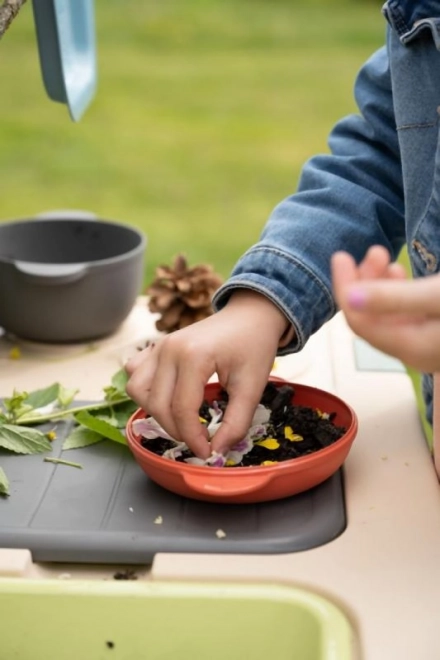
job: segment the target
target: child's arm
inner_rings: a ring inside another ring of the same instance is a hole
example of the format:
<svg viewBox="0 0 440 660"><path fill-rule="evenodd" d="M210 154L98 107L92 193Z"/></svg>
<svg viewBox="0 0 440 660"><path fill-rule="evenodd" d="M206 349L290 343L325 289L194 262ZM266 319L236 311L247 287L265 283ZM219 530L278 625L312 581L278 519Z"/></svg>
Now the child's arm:
<svg viewBox="0 0 440 660"><path fill-rule="evenodd" d="M260 241L241 258L229 279L213 298L217 313L206 320L167 336L127 368L132 374L128 387L129 395L155 417L170 435L182 440L198 455L205 456L209 448L198 418L198 410L203 398L203 387L215 371L232 399L227 418L215 438L213 448L218 451L231 445L245 433L255 407L259 401L276 353L286 353L300 350L312 334L336 312L332 289L330 265L332 253L345 248L359 261L372 244L381 244L396 257L405 239L401 164L395 121L387 50L382 48L367 63L358 77L355 92L361 114L348 116L335 127L329 142L332 153L313 158L304 166L298 192L277 206L265 228Z"/></svg>
<svg viewBox="0 0 440 660"><path fill-rule="evenodd" d="M303 168L297 192L284 200L273 211L259 241L245 253L235 266L231 276L215 295L214 304L218 309L224 306L235 287L253 288L269 298L282 309L295 330L295 339L281 351L285 353L300 350L308 340L336 311L332 290L330 264L332 253L346 249L359 263L371 245L383 245L395 260L405 242L404 201L402 171L387 51L384 47L373 55L361 70L355 85L355 94L360 113L348 115L335 126L329 138L331 153L318 155L310 159Z"/></svg>

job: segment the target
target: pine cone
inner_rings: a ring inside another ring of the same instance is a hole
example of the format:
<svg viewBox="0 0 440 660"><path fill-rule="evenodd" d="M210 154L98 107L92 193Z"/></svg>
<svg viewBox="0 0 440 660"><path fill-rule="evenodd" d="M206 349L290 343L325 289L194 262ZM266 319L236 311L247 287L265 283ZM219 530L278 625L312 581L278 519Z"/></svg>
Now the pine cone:
<svg viewBox="0 0 440 660"><path fill-rule="evenodd" d="M155 279L146 289L145 293L149 296L148 305L150 311L162 315L156 323L156 329L162 332L169 333L210 316L213 312L211 301L214 293L222 283L221 277L213 271L211 266L204 264L189 268L186 259L181 255L176 257L172 267L162 265L156 268Z"/></svg>

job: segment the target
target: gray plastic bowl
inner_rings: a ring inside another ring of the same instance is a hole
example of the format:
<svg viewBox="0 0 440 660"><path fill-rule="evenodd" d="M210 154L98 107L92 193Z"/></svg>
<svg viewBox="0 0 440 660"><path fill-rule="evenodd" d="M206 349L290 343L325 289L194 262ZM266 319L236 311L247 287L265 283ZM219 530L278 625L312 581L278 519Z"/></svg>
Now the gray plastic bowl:
<svg viewBox="0 0 440 660"><path fill-rule="evenodd" d="M0 223L0 327L19 337L42 342L69 342L86 341L113 334L127 317L142 287L146 238L141 232L133 227L107 220L95 219L92 214L69 212L55 212L33 218Z"/></svg>

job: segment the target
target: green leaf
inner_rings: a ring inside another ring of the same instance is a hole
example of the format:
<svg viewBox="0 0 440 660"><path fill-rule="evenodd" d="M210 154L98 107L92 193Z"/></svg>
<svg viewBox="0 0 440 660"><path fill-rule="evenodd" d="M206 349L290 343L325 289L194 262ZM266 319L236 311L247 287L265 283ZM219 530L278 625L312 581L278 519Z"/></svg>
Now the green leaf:
<svg viewBox="0 0 440 660"><path fill-rule="evenodd" d="M4 404L4 410L1 411L0 416L0 420L7 422L14 423L21 417L33 410L33 406L26 403L28 396L29 396L27 392L18 392L14 389L12 397L8 398L4 398L3 402Z"/></svg>
<svg viewBox="0 0 440 660"><path fill-rule="evenodd" d="M58 410L43 414L33 413L28 414L20 418L19 425L25 425L40 424L46 421L54 422L56 420L60 420L72 416L81 411L95 412L100 411L106 414L105 411L110 411L115 408L120 404L124 404L131 400L128 397L118 399L112 404L108 401Z"/></svg>
<svg viewBox="0 0 440 660"><path fill-rule="evenodd" d="M19 454L35 454L51 450L51 444L45 434L36 429L16 425L4 424L0 426L0 447L4 448Z"/></svg>
<svg viewBox="0 0 440 660"><path fill-rule="evenodd" d="M58 402L62 408L67 408L71 404L79 390L80 389L66 388L59 384Z"/></svg>
<svg viewBox="0 0 440 660"><path fill-rule="evenodd" d="M92 415L86 411L76 413L75 418L78 423L93 431L100 434L106 438L124 445L127 444L125 437L118 429L107 423L107 422Z"/></svg>
<svg viewBox="0 0 440 660"><path fill-rule="evenodd" d="M114 400L114 399L118 399L122 396L126 396L126 385L128 381L128 375L125 370L126 369L121 369L113 375L111 381L111 385L107 387L103 388L105 395L105 399L110 402Z"/></svg>
<svg viewBox="0 0 440 660"><path fill-rule="evenodd" d="M126 387L128 380L128 375L125 369L121 369L113 375L111 380L111 384L120 394L125 395L126 393Z"/></svg>
<svg viewBox="0 0 440 660"><path fill-rule="evenodd" d="M96 444L104 439L101 434L82 426L76 426L64 441L62 448L64 450L76 449Z"/></svg>
<svg viewBox="0 0 440 660"><path fill-rule="evenodd" d="M14 418L11 420L6 420L9 421L16 421L20 418L33 411L33 407L30 405L23 404L14 410L12 417Z"/></svg>
<svg viewBox="0 0 440 660"><path fill-rule="evenodd" d="M125 428L129 419L133 413L137 410L139 406L134 402L134 401L130 400L115 407L113 411L113 416L117 423L118 428Z"/></svg>
<svg viewBox="0 0 440 660"><path fill-rule="evenodd" d="M33 391L27 395L24 401L25 404L32 406L33 409L37 409L42 408L48 405L57 401L59 395L60 387L59 383L54 383L48 387L43 389Z"/></svg>
<svg viewBox="0 0 440 660"><path fill-rule="evenodd" d="M9 482L7 477L3 469L0 466L0 495L9 496Z"/></svg>
<svg viewBox="0 0 440 660"><path fill-rule="evenodd" d="M15 418L19 409L22 408L24 402L28 396L28 392L18 392L14 389L12 397L3 399L5 411L10 414L6 416L9 418Z"/></svg>
<svg viewBox="0 0 440 660"><path fill-rule="evenodd" d="M109 402L110 403L117 399L121 396L117 389L112 386L107 386L109 387L104 387L103 389L105 396L105 401Z"/></svg>
<svg viewBox="0 0 440 660"><path fill-rule="evenodd" d="M103 415L97 414L99 415L93 415L95 418L104 421L110 425L115 428L119 428L118 425L117 419L113 416L109 415Z"/></svg>

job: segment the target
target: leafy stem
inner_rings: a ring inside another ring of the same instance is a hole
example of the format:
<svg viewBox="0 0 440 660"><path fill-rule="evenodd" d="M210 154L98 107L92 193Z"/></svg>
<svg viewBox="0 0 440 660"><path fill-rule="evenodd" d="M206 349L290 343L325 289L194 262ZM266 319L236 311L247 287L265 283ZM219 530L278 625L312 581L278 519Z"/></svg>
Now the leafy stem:
<svg viewBox="0 0 440 660"><path fill-rule="evenodd" d="M72 406L78 389L66 388L59 383L28 393L14 391L11 397L3 399L0 409L0 447L16 454L35 454L52 451L51 441L57 438L54 430L45 433L37 427L46 422L56 422L68 418L73 420L73 428L62 445L62 451L84 447L106 440L110 440L123 445L127 445L124 429L129 418L136 408L136 403L127 396L125 388L128 376L122 368L112 376L111 384L104 388L104 400L94 403ZM0 496L9 496L9 481L4 471L0 466ZM42 460L51 463L81 468L81 465L61 458L46 457Z"/></svg>
<svg viewBox="0 0 440 660"><path fill-rule="evenodd" d="M82 469L82 465L76 462L69 461L62 459L58 458L46 457L43 460L50 463L63 465L77 468Z"/></svg>
<svg viewBox="0 0 440 660"><path fill-rule="evenodd" d="M21 425L26 425L41 424L45 422L60 420L66 417L74 415L79 412L85 411L92 412L107 409L119 404L129 402L131 399L127 396L112 400L111 405L108 400L94 404L90 404L82 406L78 406L59 411L56 411L42 415L24 415L17 420L16 424Z"/></svg>

